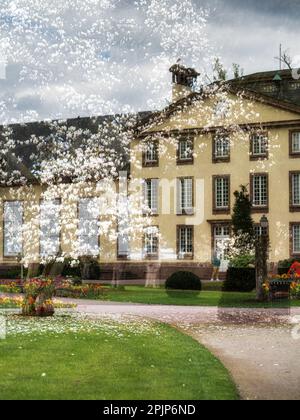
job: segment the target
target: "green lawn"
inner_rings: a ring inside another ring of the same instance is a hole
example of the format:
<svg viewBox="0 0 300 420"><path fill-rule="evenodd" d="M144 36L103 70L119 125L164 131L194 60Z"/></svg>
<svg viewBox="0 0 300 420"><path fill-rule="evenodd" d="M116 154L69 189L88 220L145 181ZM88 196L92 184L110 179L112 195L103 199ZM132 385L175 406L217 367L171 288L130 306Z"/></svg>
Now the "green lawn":
<svg viewBox="0 0 300 420"><path fill-rule="evenodd" d="M42 327L35 325L36 331L29 334L17 333L0 342L0 400L65 399L69 400L86 399L100 400L119 399L140 399L217 400L230 400L238 398L236 388L225 368L211 353L191 338L170 327L157 323L146 326L136 326L121 324L104 324L100 321L101 326L98 330L87 326L82 332L80 327L74 333L74 325L77 321L72 320L72 332L63 331L60 327L54 326L58 321L53 320L31 320L21 328L28 330L28 325L40 322ZM47 332L46 325L52 326L52 332ZM13 330L19 329L14 325Z"/></svg>
<svg viewBox="0 0 300 420"><path fill-rule="evenodd" d="M97 296L93 299L102 299L107 301L149 304L174 305L185 306L210 306L225 307L248 308L284 308L292 306L295 307L300 307L300 300L281 300L273 302L257 302L255 298L255 293L221 292L222 283L204 283L203 290L199 293L184 291L174 291L170 294L162 287L156 289L150 288L146 288L142 286L126 286L125 288L117 289L107 286L102 297ZM2 307L0 300L0 308Z"/></svg>
<svg viewBox="0 0 300 420"><path fill-rule="evenodd" d="M107 300L118 302L126 302L150 304L176 305L193 306L208 306L231 307L247 307L260 308L264 307L269 308L275 307L300 306L300 300L270 302L272 303L265 302L261 303L255 300L255 293L239 293L233 292L211 291L204 290L199 294L191 292L186 292L178 291L172 292L172 297L162 288L156 289L146 288L139 286L126 286L124 290L115 290L111 289L105 293Z"/></svg>

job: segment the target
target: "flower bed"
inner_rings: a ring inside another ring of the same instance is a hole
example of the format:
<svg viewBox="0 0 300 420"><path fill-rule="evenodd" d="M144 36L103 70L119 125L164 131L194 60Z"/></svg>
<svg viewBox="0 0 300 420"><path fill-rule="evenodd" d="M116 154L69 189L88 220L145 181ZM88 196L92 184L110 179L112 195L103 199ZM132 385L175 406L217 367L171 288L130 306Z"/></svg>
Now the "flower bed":
<svg viewBox="0 0 300 420"><path fill-rule="evenodd" d="M18 293L25 292L25 294L30 294L35 299L36 293L40 290L41 286L45 287L48 280L48 286L55 289L53 289L54 296L61 297L71 298L102 299L105 297L105 292L107 288L101 285L95 284L78 285L78 286L73 285L71 280L67 280L59 277L54 280L41 279L41 278L32 279L26 282L22 283L22 280L16 281L1 281L0 286L0 293Z"/></svg>
<svg viewBox="0 0 300 420"><path fill-rule="evenodd" d="M298 282L293 281L295 282L292 282L291 287L291 297L294 299L300 299L300 284L299 280Z"/></svg>
<svg viewBox="0 0 300 420"><path fill-rule="evenodd" d="M263 286L265 294L270 300L279 299L286 299L290 298L295 299L300 299L300 276L296 274L292 276L286 274L283 275L277 275L273 276L266 281Z"/></svg>
<svg viewBox="0 0 300 420"><path fill-rule="evenodd" d="M13 308L17 307L18 308L22 308L24 303L24 298L22 297L0 297L0 309L1 307L8 308ZM66 303L58 300L54 300L53 303L55 309L70 309L75 308L78 306L76 304L70 303Z"/></svg>
<svg viewBox="0 0 300 420"><path fill-rule="evenodd" d="M55 294L57 297L76 298L97 299L105 297L105 292L106 288L100 285L90 285L90 284L79 286L75 286L68 284L63 284L57 288Z"/></svg>
<svg viewBox="0 0 300 420"><path fill-rule="evenodd" d="M19 293L22 291L22 287L20 283L13 282L9 281L11 282L7 282L4 284L0 284L0 292L5 293Z"/></svg>
<svg viewBox="0 0 300 420"><path fill-rule="evenodd" d="M24 300L23 297L0 297L0 309L1 307L8 308L12 307L14 308L16 307L21 308L23 304Z"/></svg>

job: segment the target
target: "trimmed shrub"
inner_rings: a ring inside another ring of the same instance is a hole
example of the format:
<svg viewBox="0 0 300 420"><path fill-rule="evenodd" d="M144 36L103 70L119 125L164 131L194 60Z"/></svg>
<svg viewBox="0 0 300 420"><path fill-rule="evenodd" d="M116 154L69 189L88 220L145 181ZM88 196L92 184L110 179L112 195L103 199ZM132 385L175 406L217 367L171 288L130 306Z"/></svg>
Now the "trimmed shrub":
<svg viewBox="0 0 300 420"><path fill-rule="evenodd" d="M226 279L223 285L223 291L249 292L255 289L256 285L256 272L254 268L240 268L230 267L227 272Z"/></svg>
<svg viewBox="0 0 300 420"><path fill-rule="evenodd" d="M294 262L300 262L300 258L292 258L290 259L282 260L278 262L278 274L281 275L287 274L291 266Z"/></svg>
<svg viewBox="0 0 300 420"><path fill-rule="evenodd" d="M194 274L190 272L177 272L173 274L166 280L165 287L168 290L182 290L201 291L202 289L202 284L200 278Z"/></svg>
<svg viewBox="0 0 300 420"><path fill-rule="evenodd" d="M250 266L255 266L255 256L250 254L243 254L245 255L241 255L233 257L230 261L229 267L239 268L246 268Z"/></svg>

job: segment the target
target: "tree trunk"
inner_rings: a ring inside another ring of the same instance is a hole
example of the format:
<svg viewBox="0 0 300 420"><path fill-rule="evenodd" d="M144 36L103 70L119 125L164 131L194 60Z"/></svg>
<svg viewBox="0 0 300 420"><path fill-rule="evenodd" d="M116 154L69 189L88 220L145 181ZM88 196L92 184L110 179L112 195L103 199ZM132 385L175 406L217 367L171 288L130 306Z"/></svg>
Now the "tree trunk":
<svg viewBox="0 0 300 420"><path fill-rule="evenodd" d="M263 283L267 280L268 272L267 264L268 258L269 240L267 235L262 235L259 239L256 244L256 299L259 301L263 301L265 298L263 290Z"/></svg>
<svg viewBox="0 0 300 420"><path fill-rule="evenodd" d="M155 288L159 286L160 265L161 264L153 264L149 263L147 266L146 277L146 282L145 287L151 287Z"/></svg>

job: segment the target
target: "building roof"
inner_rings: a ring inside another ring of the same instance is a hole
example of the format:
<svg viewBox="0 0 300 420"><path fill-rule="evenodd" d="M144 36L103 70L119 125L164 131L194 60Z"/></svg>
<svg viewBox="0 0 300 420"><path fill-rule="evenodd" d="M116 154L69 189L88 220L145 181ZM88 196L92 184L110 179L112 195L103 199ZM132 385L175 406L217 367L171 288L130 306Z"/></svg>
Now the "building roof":
<svg viewBox="0 0 300 420"><path fill-rule="evenodd" d="M218 89L222 89L249 99L261 102L279 108L284 109L291 112L300 113L300 80L293 79L292 70L284 70L280 71L274 71L251 74L237 79L233 79L225 82L215 82L200 92L193 92L189 95L171 104L160 112L153 113L146 116L141 122L138 132L142 137L146 135L144 131L162 122L168 118L174 113L185 109L194 103L205 99Z"/></svg>
<svg viewBox="0 0 300 420"><path fill-rule="evenodd" d="M149 113L144 112L134 115L108 115L108 116L76 118L63 121L46 121L12 125L0 127L0 186L16 185L29 183L38 183L41 166L47 159L51 165L51 159L58 157L57 152L62 152L59 157L63 156L65 148L66 156L71 156L80 150L84 153L88 152L88 148L92 145L101 153L106 154L107 159L103 158L103 167L99 166L97 173L93 173L93 179L99 179L110 174L117 176L118 171L130 171L129 156L129 148L126 143L126 135L130 141L130 134L141 119L146 117Z"/></svg>
<svg viewBox="0 0 300 420"><path fill-rule="evenodd" d="M98 179L108 174L109 168L116 177L116 172L123 170L130 170L129 148L125 146L121 138L131 132L137 125L139 133L169 117L174 113L189 106L195 102L204 99L211 94L204 90L200 92L194 92L189 96L171 104L161 112L144 112L133 115L114 115L68 119L64 121L47 121L24 124L16 124L0 128L0 186L13 185L17 183L38 182L39 165L43 160L53 159L53 140L58 138L68 148L70 153L80 149L84 152L89 145L91 140L99 144L111 158L110 163L105 169L100 164L97 173L92 175ZM300 79L293 78L292 70L282 70L250 74L237 79L230 80L222 84L215 83L210 87L226 89L233 93L300 114ZM70 144L69 139L75 131L78 135ZM14 139L9 146L9 153L7 153L7 144L10 138ZM8 130L11 133L7 136Z"/></svg>
<svg viewBox="0 0 300 420"><path fill-rule="evenodd" d="M293 70L279 70L277 71L272 71L250 74L237 79L230 80L229 83L239 88L244 88L250 91L262 94L281 101L294 104L300 106L300 77L298 80L293 77Z"/></svg>

